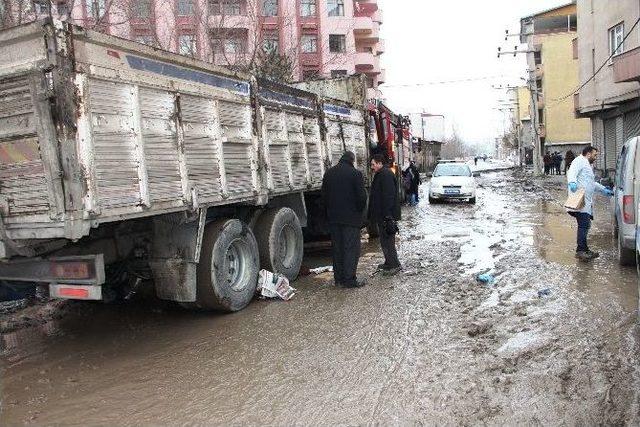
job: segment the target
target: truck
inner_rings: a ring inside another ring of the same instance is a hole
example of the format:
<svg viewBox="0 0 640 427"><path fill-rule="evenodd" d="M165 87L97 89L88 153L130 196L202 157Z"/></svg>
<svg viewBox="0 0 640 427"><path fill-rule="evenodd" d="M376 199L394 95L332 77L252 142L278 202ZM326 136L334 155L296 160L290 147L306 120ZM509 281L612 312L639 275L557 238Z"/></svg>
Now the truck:
<svg viewBox="0 0 640 427"><path fill-rule="evenodd" d="M348 150L356 153L356 166L370 181L368 164L371 151L371 134L365 79L358 76L295 87L274 82L56 20L48 19L0 31L0 279L8 283L35 283L48 290L51 298L108 300L143 280L153 281L156 297L195 309L231 312L243 309L255 295L259 269L263 268L294 280L299 273L303 255L303 233L317 234L327 230L320 190L324 172Z"/></svg>

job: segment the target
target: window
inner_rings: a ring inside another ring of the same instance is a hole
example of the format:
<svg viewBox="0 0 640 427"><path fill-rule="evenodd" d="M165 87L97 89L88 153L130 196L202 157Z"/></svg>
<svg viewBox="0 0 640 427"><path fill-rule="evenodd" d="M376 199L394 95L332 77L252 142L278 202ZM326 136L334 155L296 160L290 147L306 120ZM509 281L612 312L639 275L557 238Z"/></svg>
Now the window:
<svg viewBox="0 0 640 427"><path fill-rule="evenodd" d="M304 53L316 53L317 51L317 35L302 35L301 40L301 52Z"/></svg>
<svg viewBox="0 0 640 427"><path fill-rule="evenodd" d="M150 46L154 46L156 45L155 38L151 35L138 35L134 37L134 41Z"/></svg>
<svg viewBox="0 0 640 427"><path fill-rule="evenodd" d="M87 17L92 18L97 20L105 15L106 9L106 0L85 0L85 5L86 13Z"/></svg>
<svg viewBox="0 0 640 427"><path fill-rule="evenodd" d="M319 70L315 69L307 69L303 70L303 80L308 80L317 78L319 75Z"/></svg>
<svg viewBox="0 0 640 427"><path fill-rule="evenodd" d="M618 55L624 52L624 47L623 43L624 37L624 23L620 23L614 27L609 30L609 51L610 55Z"/></svg>
<svg viewBox="0 0 640 427"><path fill-rule="evenodd" d="M373 77L367 76L366 78L366 82L367 88L369 88L371 89L375 87L375 83Z"/></svg>
<svg viewBox="0 0 640 427"><path fill-rule="evenodd" d="M195 6L194 5L194 0L178 0L177 6L177 10L178 16L190 16L194 15Z"/></svg>
<svg viewBox="0 0 640 427"><path fill-rule="evenodd" d="M216 15L237 16L246 14L245 9L246 9L244 1L238 0L209 0L209 13L212 15Z"/></svg>
<svg viewBox="0 0 640 427"><path fill-rule="evenodd" d="M225 53L236 54L240 54L244 52L244 44L242 40L237 38L230 38L226 40L225 39L224 48Z"/></svg>
<svg viewBox="0 0 640 427"><path fill-rule="evenodd" d="M212 50L214 54L240 54L245 52L248 38L247 30L226 30L222 31L217 31L213 32L211 38Z"/></svg>
<svg viewBox="0 0 640 427"><path fill-rule="evenodd" d="M317 9L316 0L301 0L301 8L300 13L302 17L305 17L316 16Z"/></svg>
<svg viewBox="0 0 640 427"><path fill-rule="evenodd" d="M64 3L58 3L57 6L57 12L58 14L61 18L62 19L66 18L70 16L70 10L66 2L62 2Z"/></svg>
<svg viewBox="0 0 640 427"><path fill-rule="evenodd" d="M347 70L331 70L331 76L332 78L336 78L340 77L347 76L348 73Z"/></svg>
<svg viewBox="0 0 640 427"><path fill-rule="evenodd" d="M278 1L276 0L263 0L263 16L268 17L273 17L278 16Z"/></svg>
<svg viewBox="0 0 640 427"><path fill-rule="evenodd" d="M345 14L345 9L344 0L328 0L328 15L331 16L344 16Z"/></svg>
<svg viewBox="0 0 640 427"><path fill-rule="evenodd" d="M194 56L197 54L197 39L195 35L191 34L184 34L179 36L178 43L179 52L181 55Z"/></svg>
<svg viewBox="0 0 640 427"><path fill-rule="evenodd" d="M138 0L131 3L132 8L131 12L133 18L142 19L146 19L150 17L151 11L151 0Z"/></svg>
<svg viewBox="0 0 640 427"><path fill-rule="evenodd" d="M346 35L333 35L333 34L329 36L329 42L330 52L335 53L342 53L346 52Z"/></svg>
<svg viewBox="0 0 640 427"><path fill-rule="evenodd" d="M268 53L275 52L279 52L279 39L277 33L264 34L262 46L263 51Z"/></svg>
<svg viewBox="0 0 640 427"><path fill-rule="evenodd" d="M33 3L34 8L34 12L37 14L49 14L50 6L50 4L48 0L35 0Z"/></svg>
<svg viewBox="0 0 640 427"><path fill-rule="evenodd" d="M535 65L541 65L542 63L542 55L540 51L536 51L535 53L534 51L534 59Z"/></svg>

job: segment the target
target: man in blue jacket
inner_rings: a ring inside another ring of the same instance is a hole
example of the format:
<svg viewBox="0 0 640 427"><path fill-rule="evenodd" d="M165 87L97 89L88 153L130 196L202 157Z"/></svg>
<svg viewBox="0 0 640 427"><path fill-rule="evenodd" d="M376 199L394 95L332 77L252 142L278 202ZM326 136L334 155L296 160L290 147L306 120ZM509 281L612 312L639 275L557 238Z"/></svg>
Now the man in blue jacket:
<svg viewBox="0 0 640 427"><path fill-rule="evenodd" d="M356 274L361 250L361 231L367 199L364 183L363 174L354 167L355 159L354 153L347 151L343 155L338 164L329 169L323 178L322 193L331 235L334 277L336 286L351 288L364 286L366 281L357 279Z"/></svg>
<svg viewBox="0 0 640 427"><path fill-rule="evenodd" d="M567 178L569 190L569 194L576 193L580 188L585 191L583 208L576 210L568 209L568 213L576 218L578 226L576 257L584 261L588 261L598 257L599 253L590 250L587 243L587 238L593 216L593 198L596 191L610 197L614 194L612 190L603 186L595 180L595 176L592 165L597 160L598 150L590 145L583 150L582 155L577 157L572 163L567 173Z"/></svg>

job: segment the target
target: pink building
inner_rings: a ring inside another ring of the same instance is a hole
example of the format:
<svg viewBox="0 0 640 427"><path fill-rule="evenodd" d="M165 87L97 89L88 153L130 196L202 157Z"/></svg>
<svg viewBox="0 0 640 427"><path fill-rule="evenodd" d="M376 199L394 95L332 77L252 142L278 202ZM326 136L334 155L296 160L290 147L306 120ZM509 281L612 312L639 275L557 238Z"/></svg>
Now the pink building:
<svg viewBox="0 0 640 427"><path fill-rule="evenodd" d="M380 65L380 57L384 50L384 44L379 35L383 17L376 0L35 0L6 0L22 15L22 21L37 14L48 14L49 10L63 19L69 19L78 24L116 35L227 66L252 64L264 50L276 49L279 53L292 59L294 78L299 80L317 77L332 77L357 73L365 74L370 88L369 98L379 98L378 86L384 82L385 74ZM24 13L29 8L31 13Z"/></svg>

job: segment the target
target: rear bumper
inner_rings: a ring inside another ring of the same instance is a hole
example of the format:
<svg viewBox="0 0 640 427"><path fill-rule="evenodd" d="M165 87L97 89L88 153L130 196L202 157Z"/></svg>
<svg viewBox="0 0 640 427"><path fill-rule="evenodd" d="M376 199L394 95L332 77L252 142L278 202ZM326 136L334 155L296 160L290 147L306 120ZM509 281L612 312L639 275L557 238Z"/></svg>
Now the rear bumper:
<svg viewBox="0 0 640 427"><path fill-rule="evenodd" d="M50 258L46 259L40 258L26 258L0 262L0 280L23 282L57 284L69 284L93 286L103 285L105 281L105 271L103 254L96 255L90 255Z"/></svg>

